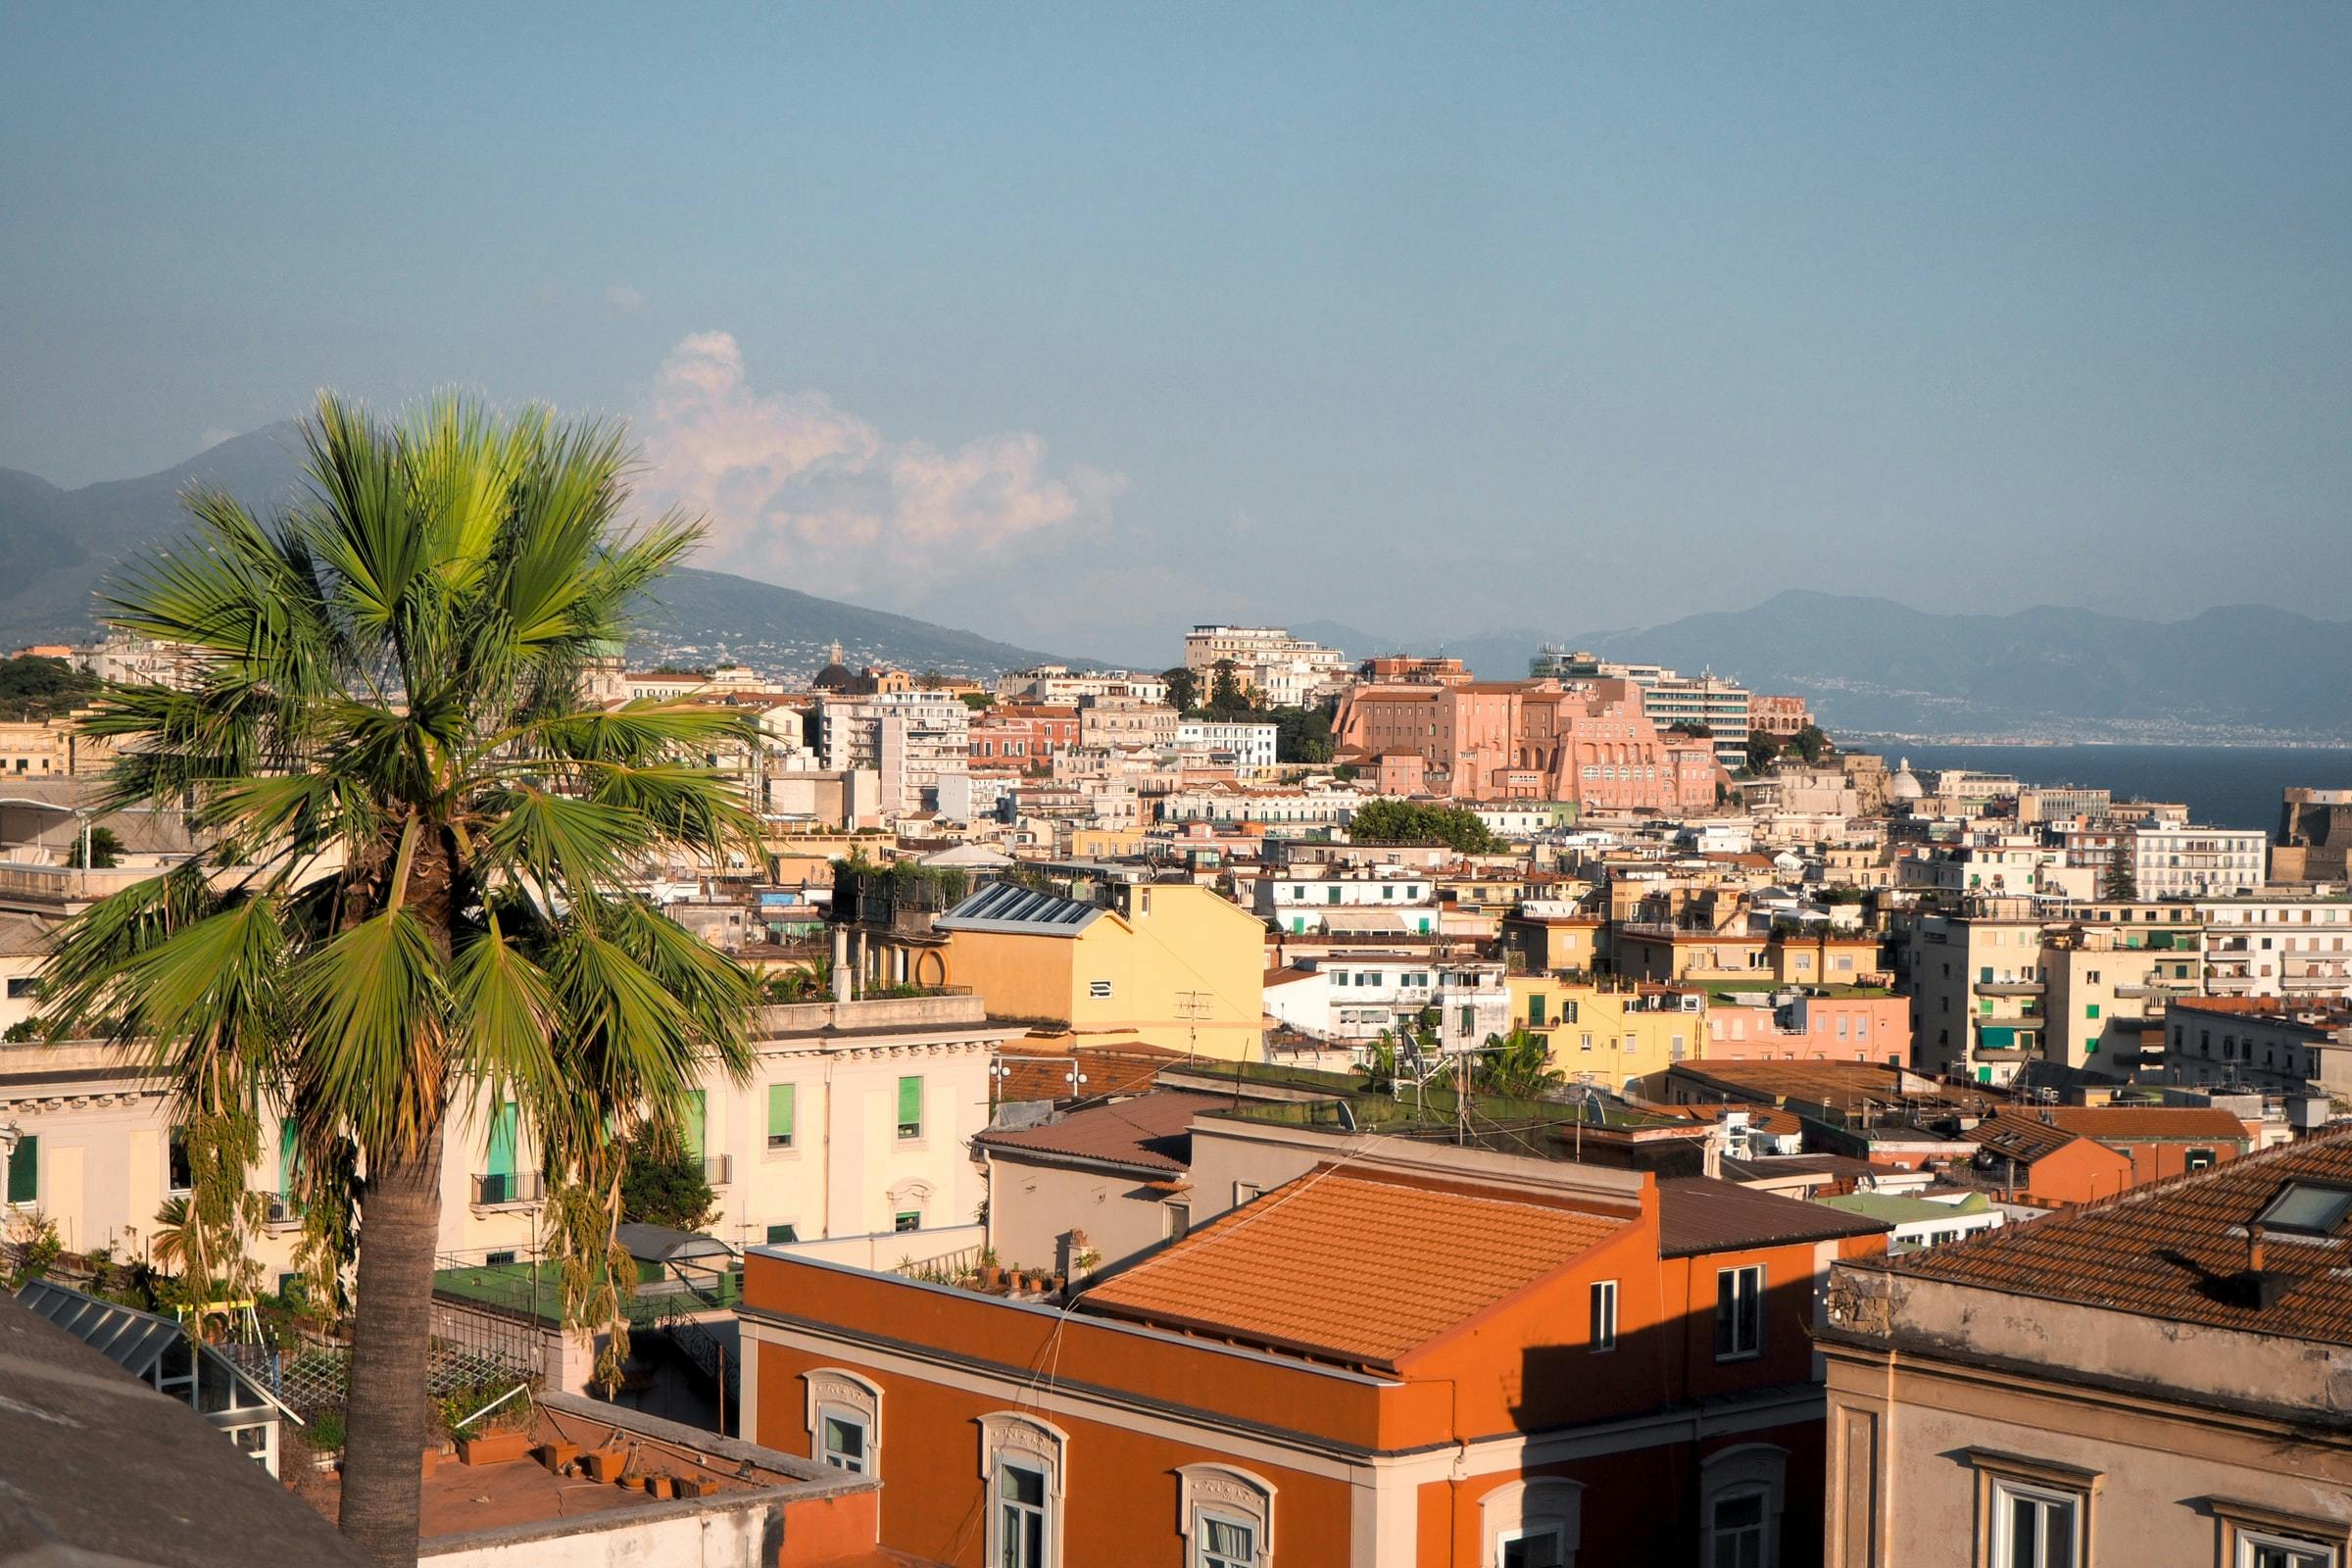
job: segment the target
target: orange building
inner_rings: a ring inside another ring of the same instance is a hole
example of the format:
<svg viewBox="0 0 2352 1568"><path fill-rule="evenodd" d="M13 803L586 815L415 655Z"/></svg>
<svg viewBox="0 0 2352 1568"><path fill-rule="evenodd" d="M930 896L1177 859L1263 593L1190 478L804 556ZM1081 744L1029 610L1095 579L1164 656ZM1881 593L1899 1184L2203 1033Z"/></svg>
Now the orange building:
<svg viewBox="0 0 2352 1568"><path fill-rule="evenodd" d="M1703 1177L1680 1178L1312 1127L1290 1103L1198 1118L1190 1180L1205 1224L1059 1304L1024 1301L753 1250L743 1302L743 1431L754 1440L881 1478L881 1545L940 1564L1151 1568L1533 1568L1542 1564L1693 1561L1792 1566L1820 1559L1822 1435L1809 1334L1817 1286L1833 1259L1882 1250L1883 1225Z"/></svg>
<svg viewBox="0 0 2352 1568"><path fill-rule="evenodd" d="M2054 1205L2088 1204L2132 1188L2210 1168L2252 1152L2252 1134L2234 1114L2218 1106L2014 1106L1978 1125L1970 1135L1980 1148L1976 1163L1984 1175L2011 1185L2020 1196Z"/></svg>

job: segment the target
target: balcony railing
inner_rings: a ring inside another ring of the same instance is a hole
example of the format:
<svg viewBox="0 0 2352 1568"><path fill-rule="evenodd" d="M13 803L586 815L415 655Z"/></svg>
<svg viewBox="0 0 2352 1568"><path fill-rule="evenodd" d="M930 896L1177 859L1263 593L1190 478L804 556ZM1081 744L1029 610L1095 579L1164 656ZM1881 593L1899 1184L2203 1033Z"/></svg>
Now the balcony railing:
<svg viewBox="0 0 2352 1568"><path fill-rule="evenodd" d="M702 1161L705 1182L713 1187L727 1186L732 1181L732 1159L730 1155L720 1154L707 1157Z"/></svg>
<svg viewBox="0 0 2352 1568"><path fill-rule="evenodd" d="M545 1197L544 1179L540 1172L479 1174L471 1178L471 1203L476 1206L496 1206L540 1202Z"/></svg>
<svg viewBox="0 0 2352 1568"><path fill-rule="evenodd" d="M2038 997L2044 993L2045 985L2040 980L2015 979L2014 980L1979 981L1972 986L1975 994L1984 997Z"/></svg>

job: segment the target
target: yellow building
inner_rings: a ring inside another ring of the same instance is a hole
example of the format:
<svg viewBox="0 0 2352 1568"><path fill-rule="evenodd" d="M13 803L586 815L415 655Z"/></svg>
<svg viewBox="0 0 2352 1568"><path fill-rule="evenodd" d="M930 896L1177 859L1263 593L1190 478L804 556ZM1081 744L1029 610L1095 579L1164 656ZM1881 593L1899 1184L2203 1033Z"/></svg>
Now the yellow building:
<svg viewBox="0 0 2352 1568"><path fill-rule="evenodd" d="M977 991L991 1016L1070 1031L1078 1042L1130 1039L1223 1059L1261 1058L1264 924L1212 891L1190 883L1112 884L1105 890L1108 904L1078 902L1004 882L984 887L935 922L933 930L946 937L946 980Z"/></svg>
<svg viewBox="0 0 2352 1568"><path fill-rule="evenodd" d="M1651 987L1617 989L1543 976L1510 976L1511 1021L1548 1042L1551 1065L1573 1083L1590 1084L1615 1092L1703 1054L1706 999L1703 993Z"/></svg>

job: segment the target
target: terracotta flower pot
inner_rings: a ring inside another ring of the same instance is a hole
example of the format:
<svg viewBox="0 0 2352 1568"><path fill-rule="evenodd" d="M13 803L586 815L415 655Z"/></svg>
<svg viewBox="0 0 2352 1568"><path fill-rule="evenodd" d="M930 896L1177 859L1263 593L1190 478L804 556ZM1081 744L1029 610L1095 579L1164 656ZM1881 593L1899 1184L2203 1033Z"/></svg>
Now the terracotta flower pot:
<svg viewBox="0 0 2352 1568"><path fill-rule="evenodd" d="M644 1487L647 1494L659 1499L668 1499L674 1495L675 1482L673 1477L666 1475L650 1475L644 1478Z"/></svg>
<svg viewBox="0 0 2352 1568"><path fill-rule="evenodd" d="M530 1443L528 1434L520 1432L504 1432L461 1439L459 1445L461 1459L468 1466L499 1464L517 1461L525 1457L529 1450Z"/></svg>
<svg viewBox="0 0 2352 1568"><path fill-rule="evenodd" d="M689 1499L697 1499L712 1494L716 1488L710 1483L700 1479L690 1478L678 1478L674 1484L675 1494L680 1498Z"/></svg>
<svg viewBox="0 0 2352 1568"><path fill-rule="evenodd" d="M420 1460L420 1474L423 1479L429 1480L436 1474L443 1458L443 1453L438 1446L422 1448Z"/></svg>
<svg viewBox="0 0 2352 1568"><path fill-rule="evenodd" d="M611 1483L619 1478L622 1472L622 1450L616 1447L590 1449L580 1455L580 1462L592 1480L601 1483Z"/></svg>
<svg viewBox="0 0 2352 1568"><path fill-rule="evenodd" d="M558 1441L539 1446L532 1450L533 1456L552 1473L560 1474L581 1456L581 1449L577 1443Z"/></svg>

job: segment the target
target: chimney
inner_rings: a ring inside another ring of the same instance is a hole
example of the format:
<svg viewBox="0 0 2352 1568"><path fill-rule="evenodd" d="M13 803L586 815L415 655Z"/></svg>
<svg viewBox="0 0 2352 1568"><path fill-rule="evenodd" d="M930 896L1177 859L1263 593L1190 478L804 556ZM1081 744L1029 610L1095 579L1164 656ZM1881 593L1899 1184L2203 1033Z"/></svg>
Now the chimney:
<svg viewBox="0 0 2352 1568"><path fill-rule="evenodd" d="M2247 1267L2249 1273L2258 1274L2263 1271L2265 1264L2265 1229L2260 1223L2249 1225Z"/></svg>

